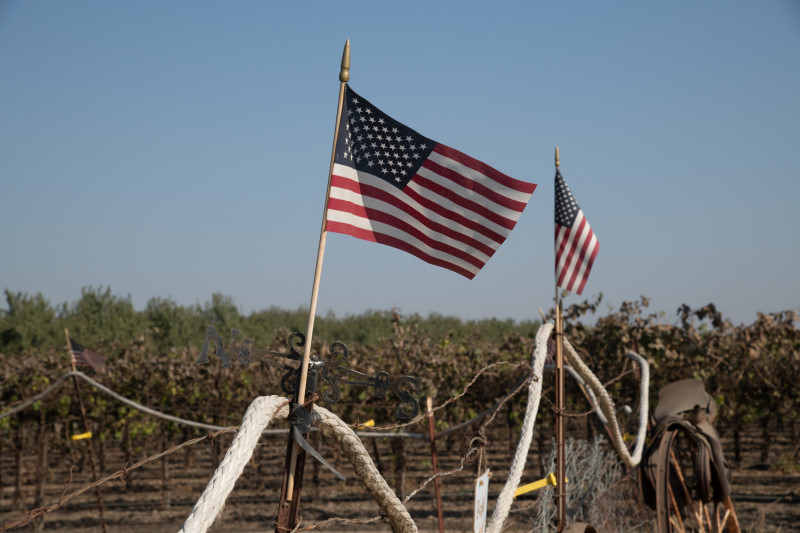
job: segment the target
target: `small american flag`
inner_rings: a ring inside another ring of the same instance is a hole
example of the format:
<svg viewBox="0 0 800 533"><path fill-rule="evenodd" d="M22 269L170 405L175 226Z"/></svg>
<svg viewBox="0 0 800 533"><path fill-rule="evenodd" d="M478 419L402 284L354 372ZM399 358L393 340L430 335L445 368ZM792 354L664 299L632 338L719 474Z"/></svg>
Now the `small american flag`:
<svg viewBox="0 0 800 533"><path fill-rule="evenodd" d="M105 366L105 357L102 355L89 349L84 347L72 339L69 339L70 345L71 359L74 364L78 365L78 364L90 366L96 371L102 371Z"/></svg>
<svg viewBox="0 0 800 533"><path fill-rule="evenodd" d="M555 179L555 271L557 286L581 295L598 251L598 241L588 222L559 171L557 169Z"/></svg>
<svg viewBox="0 0 800 533"><path fill-rule="evenodd" d="M408 252L427 262L453 271L472 279L509 235L537 185L512 178L481 162L424 136L391 118L347 86L338 136L327 211L326 230L391 246Z"/></svg>

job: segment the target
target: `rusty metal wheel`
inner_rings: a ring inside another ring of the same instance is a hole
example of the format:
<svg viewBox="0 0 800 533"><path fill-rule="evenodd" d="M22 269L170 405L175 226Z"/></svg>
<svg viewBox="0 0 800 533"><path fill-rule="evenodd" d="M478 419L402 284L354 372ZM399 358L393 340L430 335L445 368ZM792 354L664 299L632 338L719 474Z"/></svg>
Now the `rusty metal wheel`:
<svg viewBox="0 0 800 533"><path fill-rule="evenodd" d="M666 509L659 509L659 533L697 533L740 533L738 521L732 502L728 496L721 502L715 503L711 487L711 474L707 461L697 461L698 454L704 453L698 444L687 432L673 429L663 445L668 443L668 452L660 456L668 463L662 466L666 480Z"/></svg>

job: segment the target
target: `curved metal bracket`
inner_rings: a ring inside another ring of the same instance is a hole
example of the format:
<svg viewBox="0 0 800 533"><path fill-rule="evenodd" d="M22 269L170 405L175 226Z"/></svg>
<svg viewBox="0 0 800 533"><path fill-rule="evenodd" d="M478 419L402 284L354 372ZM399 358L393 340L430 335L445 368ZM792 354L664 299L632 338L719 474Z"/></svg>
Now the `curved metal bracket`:
<svg viewBox="0 0 800 533"><path fill-rule="evenodd" d="M395 412L395 418L402 420L411 420L419 414L419 403L410 393L419 389L421 378L409 376L400 376L391 381L388 372L381 371L372 376L344 366L349 354L349 349L344 343L337 341L329 345L330 360L325 361L313 354L309 363L307 392L316 393L318 388L325 389L321 396L322 400L329 405L339 402L342 396L341 385L372 388L373 398L382 398L390 391L400 403ZM305 336L298 332L292 333L288 339L288 353L257 349L249 338L240 343L241 330L231 328L231 342L226 350L224 338L219 336L214 326L209 324L197 363L209 363L208 354L211 349L222 362L222 367L231 367L231 357L237 353L237 362L241 365L247 365L254 359L286 370L281 379L281 388L287 394L295 396L300 375L299 366L288 364L289 361L301 361L303 348L305 344ZM321 377L323 384L318 383Z"/></svg>

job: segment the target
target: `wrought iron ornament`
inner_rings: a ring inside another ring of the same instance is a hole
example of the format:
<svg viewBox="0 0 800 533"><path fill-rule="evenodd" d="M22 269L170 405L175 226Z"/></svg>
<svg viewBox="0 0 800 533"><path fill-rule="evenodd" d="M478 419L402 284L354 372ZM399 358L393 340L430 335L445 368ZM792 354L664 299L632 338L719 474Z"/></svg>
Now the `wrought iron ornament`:
<svg viewBox="0 0 800 533"><path fill-rule="evenodd" d="M328 361L321 360L318 356L312 355L309 365L307 393L315 393L319 384L321 400L330 405L339 402L342 396L341 385L372 388L374 398L382 398L390 391L400 402L395 412L395 418L399 420L411 420L419 414L419 403L409 392L418 390L421 381L419 377L401 376L391 381L388 372L381 371L372 376L344 366L350 351L344 343L337 341L328 346L332 359ZM289 353L278 352L256 348L252 340L247 338L240 342L241 331L232 327L230 345L225 348L225 339L220 336L213 325L208 325L205 337L197 363L206 364L210 362L208 356L210 350L221 361L223 367L232 367L231 357L236 357L239 364L246 367L253 359L286 370L281 380L281 388L288 395L295 396L300 372L299 366L294 366L281 360L302 361L302 349L305 344L305 336L298 332L292 333L288 339ZM317 383L321 377L323 384Z"/></svg>

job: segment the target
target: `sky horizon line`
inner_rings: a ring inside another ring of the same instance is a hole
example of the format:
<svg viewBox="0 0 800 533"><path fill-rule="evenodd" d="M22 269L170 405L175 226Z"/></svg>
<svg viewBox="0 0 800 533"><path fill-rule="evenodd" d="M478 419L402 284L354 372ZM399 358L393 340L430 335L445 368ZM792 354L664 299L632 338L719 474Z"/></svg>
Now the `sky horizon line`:
<svg viewBox="0 0 800 533"><path fill-rule="evenodd" d="M214 293L230 295L243 310L309 305L331 156L343 45L350 40L350 86L391 118L512 178L538 185L509 235L471 281L403 251L340 234L328 234L318 300L319 310L344 314L379 308L450 316L534 319L554 298L554 151L559 146L560 171L600 244L583 294L604 293L604 303L616 308L643 295L670 319L683 303L695 309L712 303L735 324L752 323L758 314L800 309L800 247L797 243L796 203L800 197L800 31L800 2L789 0L653 4L620 0L578 4L511 1L500 6L475 0L434 3L415 1L356 5L247 2L230 5L208 0L138 3L77 0L67 2L0 1L0 199L0 283L18 292L38 292L60 303L77 299L83 286L108 286L142 306L155 295L188 305ZM583 299L570 294L565 306Z"/></svg>

